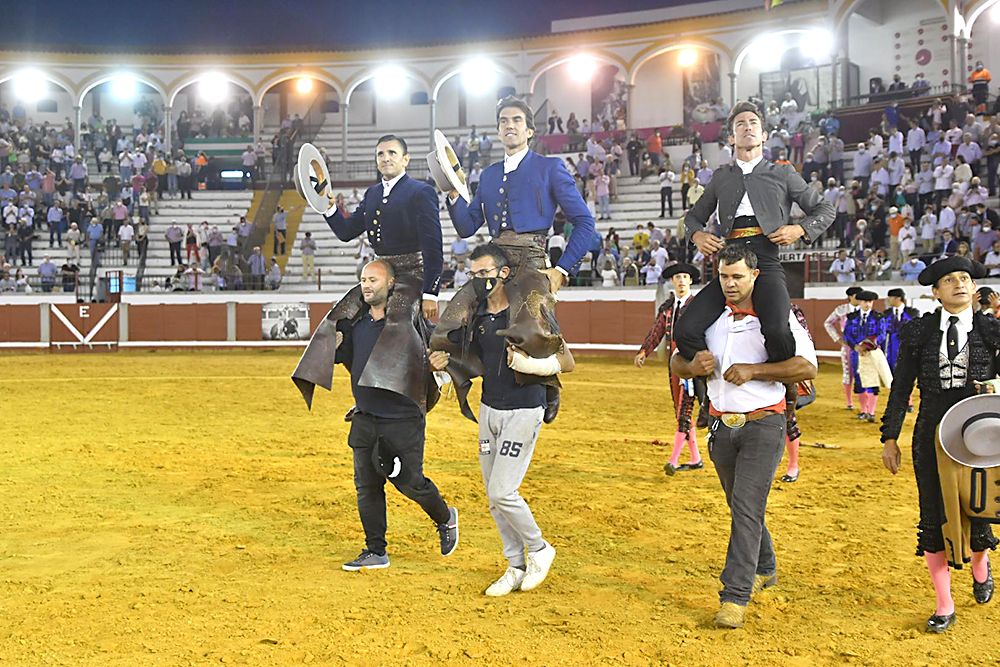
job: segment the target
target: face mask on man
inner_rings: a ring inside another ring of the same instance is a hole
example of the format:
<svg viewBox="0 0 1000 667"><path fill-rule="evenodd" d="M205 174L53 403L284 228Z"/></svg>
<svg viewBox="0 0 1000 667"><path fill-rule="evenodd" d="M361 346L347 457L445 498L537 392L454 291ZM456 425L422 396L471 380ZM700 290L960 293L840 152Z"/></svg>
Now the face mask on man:
<svg viewBox="0 0 1000 667"><path fill-rule="evenodd" d="M477 297L477 299L481 301L489 296L495 288L498 282L502 282L502 279L498 277L477 277L472 279L473 289Z"/></svg>

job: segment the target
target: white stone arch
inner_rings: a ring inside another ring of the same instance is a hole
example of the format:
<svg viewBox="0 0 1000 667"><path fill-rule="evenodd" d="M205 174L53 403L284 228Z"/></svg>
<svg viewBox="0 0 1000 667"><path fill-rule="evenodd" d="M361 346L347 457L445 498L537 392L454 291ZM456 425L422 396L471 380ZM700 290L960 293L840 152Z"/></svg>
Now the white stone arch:
<svg viewBox="0 0 1000 667"><path fill-rule="evenodd" d="M462 73L467 63L464 62L446 70L444 74L437 78L431 87L430 98L431 101L436 101L441 88L448 80ZM513 68L501 62L491 59L490 60L499 72L506 74L516 79L518 73Z"/></svg>
<svg viewBox="0 0 1000 667"><path fill-rule="evenodd" d="M83 102L87 94L97 87L114 79L120 76L127 76L154 89L158 93L165 105L168 99L168 94L166 89L161 82L153 78L137 74L130 70L123 69L99 74L81 83L81 89L78 97L76 100L76 106L83 107Z"/></svg>
<svg viewBox="0 0 1000 667"><path fill-rule="evenodd" d="M627 81L629 85L634 85L639 71L646 63L664 54L685 49L692 49L708 51L717 54L727 62L732 62L732 53L722 45L714 41L682 40L653 46L636 58L627 74Z"/></svg>
<svg viewBox="0 0 1000 667"><path fill-rule="evenodd" d="M739 75L744 62L752 49L762 42L775 37L786 35L807 34L819 30L824 30L823 26L812 26L814 27L798 28L770 31L756 36L744 42L738 50L736 51L737 55L733 61L732 71L735 75ZM792 43L784 46L782 53L793 47Z"/></svg>
<svg viewBox="0 0 1000 667"><path fill-rule="evenodd" d="M344 98L343 84L337 78L322 70L308 69L295 69L293 70L282 70L272 74L260 84L258 92L254 97L254 106L261 106L265 95L277 85L286 81L303 77L307 77L328 85L337 93L339 100Z"/></svg>
<svg viewBox="0 0 1000 667"><path fill-rule="evenodd" d="M47 81L59 87L69 95L71 101L75 103L77 98L76 86L68 79L59 75L41 68L26 66L15 66L7 69L0 76L0 84L5 83L15 78L23 72L30 71L39 75Z"/></svg>
<svg viewBox="0 0 1000 667"><path fill-rule="evenodd" d="M964 18L964 25L962 29L962 36L970 40L971 38L973 27L976 22L984 12L1000 3L1000 0L979 0L979 3L973 3L970 9Z"/></svg>
<svg viewBox="0 0 1000 667"><path fill-rule="evenodd" d="M623 59L616 55L599 49L582 48L556 55L545 61L533 71L527 93L533 96L535 87L538 81L546 72L566 63L579 56L587 56L606 63L615 65L620 67L624 75L628 78L629 70L628 64Z"/></svg>
<svg viewBox="0 0 1000 667"><path fill-rule="evenodd" d="M357 87L363 83L376 77L382 67L387 65L383 64L365 71L360 75L356 77L347 85L342 104L349 105L350 99ZM397 67L409 78L424 86L425 89L430 89L430 82L420 73L408 67L393 63L392 66Z"/></svg>
<svg viewBox="0 0 1000 667"><path fill-rule="evenodd" d="M255 91L253 85L247 80L240 76L231 73L221 69L207 69L187 75L180 80L180 83L174 85L169 94L167 106L172 108L178 94L183 90L191 85L196 83L203 77L208 74L217 74L227 81L244 90L250 95L251 99L255 99Z"/></svg>

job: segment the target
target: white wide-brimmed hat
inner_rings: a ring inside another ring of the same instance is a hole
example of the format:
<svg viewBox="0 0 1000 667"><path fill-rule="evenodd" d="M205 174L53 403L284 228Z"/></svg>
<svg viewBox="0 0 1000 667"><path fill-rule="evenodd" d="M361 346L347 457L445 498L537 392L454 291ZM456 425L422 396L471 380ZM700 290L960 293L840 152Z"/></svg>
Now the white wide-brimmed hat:
<svg viewBox="0 0 1000 667"><path fill-rule="evenodd" d="M466 175L453 149L444 134L439 130L434 130L434 148L427 156L427 161L430 172L435 182L444 193L455 189L466 202L472 201L466 180Z"/></svg>
<svg viewBox="0 0 1000 667"><path fill-rule="evenodd" d="M310 143L303 143L299 151L294 178L297 190L313 210L325 216L331 214L336 207L328 196L332 191L329 172L324 158L317 147Z"/></svg>
<svg viewBox="0 0 1000 667"><path fill-rule="evenodd" d="M938 433L942 448L947 455L961 465L976 468L989 468L1000 466L1000 394L982 394L970 397L957 403L946 412L940 423Z"/></svg>

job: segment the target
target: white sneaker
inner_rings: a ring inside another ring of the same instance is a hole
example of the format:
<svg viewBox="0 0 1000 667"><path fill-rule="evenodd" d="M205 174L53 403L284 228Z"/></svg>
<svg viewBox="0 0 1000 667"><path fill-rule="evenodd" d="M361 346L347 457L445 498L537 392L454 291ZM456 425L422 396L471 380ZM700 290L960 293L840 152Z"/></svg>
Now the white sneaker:
<svg viewBox="0 0 1000 667"><path fill-rule="evenodd" d="M555 556L556 551L552 545L546 542L546 546L542 549L536 552L529 552L527 555L527 570L521 585L520 590L525 591L532 590L541 584L545 579L547 575Z"/></svg>
<svg viewBox="0 0 1000 667"><path fill-rule="evenodd" d="M521 586L526 574L525 570L512 567L508 567L502 576L485 590L485 595L492 597L501 597L519 589Z"/></svg>

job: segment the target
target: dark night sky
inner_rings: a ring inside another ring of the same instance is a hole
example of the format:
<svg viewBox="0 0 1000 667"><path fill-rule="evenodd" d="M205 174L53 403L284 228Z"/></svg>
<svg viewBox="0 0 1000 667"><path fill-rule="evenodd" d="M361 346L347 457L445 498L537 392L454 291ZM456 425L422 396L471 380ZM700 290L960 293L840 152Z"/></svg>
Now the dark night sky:
<svg viewBox="0 0 1000 667"><path fill-rule="evenodd" d="M367 0L291 1L258 0L224 1L158 0L154 2L93 2L86 0L9 1L0 1L0 16L4 16L4 49L117 52L242 52L287 50L338 50L470 41L547 34L552 20L705 2L701 0L503 0L493 2L450 0L396 2Z"/></svg>

